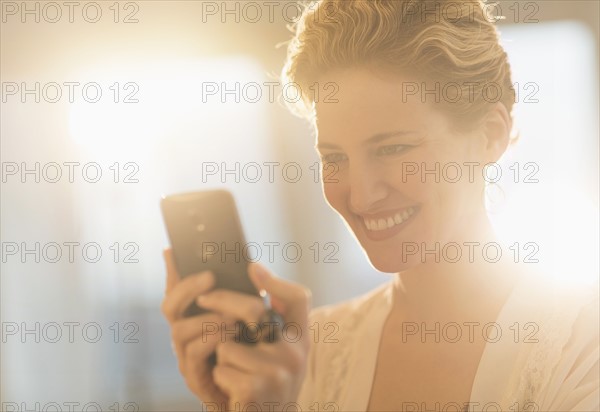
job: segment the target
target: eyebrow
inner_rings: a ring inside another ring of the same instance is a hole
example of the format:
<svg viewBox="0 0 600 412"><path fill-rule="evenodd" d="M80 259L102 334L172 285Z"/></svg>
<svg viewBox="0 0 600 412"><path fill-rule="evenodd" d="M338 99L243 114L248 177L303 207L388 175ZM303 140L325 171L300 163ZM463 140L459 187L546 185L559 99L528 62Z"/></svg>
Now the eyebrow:
<svg viewBox="0 0 600 412"><path fill-rule="evenodd" d="M403 131L395 131L380 133L378 133L367 139L362 145L373 144L378 143L387 139L394 137L409 135L413 134L417 134L420 132L411 130L407 131L401 130ZM315 145L315 149L319 150L322 149L339 149L340 147L334 144L323 142L321 142Z"/></svg>

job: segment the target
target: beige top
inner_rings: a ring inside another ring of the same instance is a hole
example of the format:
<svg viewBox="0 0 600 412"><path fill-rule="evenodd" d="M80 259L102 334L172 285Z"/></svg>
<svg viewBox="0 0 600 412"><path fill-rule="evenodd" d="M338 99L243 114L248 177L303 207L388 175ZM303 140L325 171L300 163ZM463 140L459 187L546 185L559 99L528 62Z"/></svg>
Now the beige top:
<svg viewBox="0 0 600 412"><path fill-rule="evenodd" d="M598 286L563 282L537 275L526 275L518 282L500 312L495 326L503 335L496 340L487 340L475 377L468 411L600 411L599 372L599 325ZM312 346L309 357L306 375L298 400L301 411L366 411L372 387L378 350L384 323L393 303L393 285L391 281L359 297L337 304L316 308L311 313L310 323ZM518 339L513 331L521 330Z"/></svg>

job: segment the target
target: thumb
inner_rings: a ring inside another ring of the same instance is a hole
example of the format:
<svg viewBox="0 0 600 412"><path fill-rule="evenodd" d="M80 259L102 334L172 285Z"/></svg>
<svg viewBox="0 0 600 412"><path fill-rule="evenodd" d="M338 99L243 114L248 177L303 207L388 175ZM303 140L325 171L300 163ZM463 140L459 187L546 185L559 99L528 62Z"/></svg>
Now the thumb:
<svg viewBox="0 0 600 412"><path fill-rule="evenodd" d="M249 275L256 288L259 290L263 289L270 294L272 307L283 316L286 321L291 322L297 322L302 325L307 324L311 300L311 295L310 290L300 284L279 278L275 276L267 269L259 263L251 263L249 266Z"/></svg>

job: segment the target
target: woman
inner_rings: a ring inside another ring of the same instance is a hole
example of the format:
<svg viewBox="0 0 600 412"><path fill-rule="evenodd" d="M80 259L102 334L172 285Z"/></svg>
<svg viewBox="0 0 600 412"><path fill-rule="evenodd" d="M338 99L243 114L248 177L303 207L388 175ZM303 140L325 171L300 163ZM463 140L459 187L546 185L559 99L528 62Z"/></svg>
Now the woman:
<svg viewBox="0 0 600 412"><path fill-rule="evenodd" d="M236 410L301 410L382 411L467 410L590 411L599 409L598 340L598 299L595 290L558 284L549 277L523 270L495 237L485 210L483 166L496 163L510 144L514 96L507 57L499 42L492 16L485 3L400 0L324 0L307 8L290 44L283 78L298 84L303 91L321 89L321 94L304 93L301 109L314 125L324 172L323 190L328 203L346 222L376 269L394 274L390 282L355 299L309 311L310 294L304 287L278 278L256 263L249 270L254 284L270 293L274 309L304 332L300 338L247 346L202 327L209 322L230 332L236 320L255 323L266 310L260 299L211 288L215 280L209 272L179 281L167 249L168 284L163 310L172 327L172 336L181 372L191 390L209 407ZM199 296L197 303L213 312L200 318L182 319L182 311ZM216 350L218 363L213 367L208 358Z"/></svg>

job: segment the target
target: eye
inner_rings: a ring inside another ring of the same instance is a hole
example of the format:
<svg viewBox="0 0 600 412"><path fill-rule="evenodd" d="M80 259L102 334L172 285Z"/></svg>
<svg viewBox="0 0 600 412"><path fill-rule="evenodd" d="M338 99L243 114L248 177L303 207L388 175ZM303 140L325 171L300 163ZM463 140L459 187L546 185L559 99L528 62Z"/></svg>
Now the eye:
<svg viewBox="0 0 600 412"><path fill-rule="evenodd" d="M330 154L325 154L320 156L322 164L323 163L336 163L344 161L348 158L345 157L347 156L342 153L328 153Z"/></svg>
<svg viewBox="0 0 600 412"><path fill-rule="evenodd" d="M400 144L395 144L397 145L387 145L377 149L376 154L385 156L388 155L392 155L400 153L406 150L409 146Z"/></svg>

